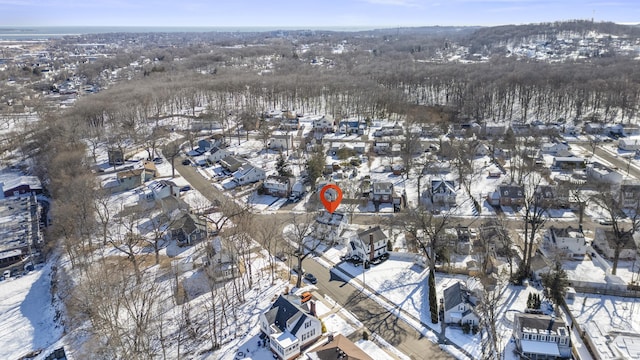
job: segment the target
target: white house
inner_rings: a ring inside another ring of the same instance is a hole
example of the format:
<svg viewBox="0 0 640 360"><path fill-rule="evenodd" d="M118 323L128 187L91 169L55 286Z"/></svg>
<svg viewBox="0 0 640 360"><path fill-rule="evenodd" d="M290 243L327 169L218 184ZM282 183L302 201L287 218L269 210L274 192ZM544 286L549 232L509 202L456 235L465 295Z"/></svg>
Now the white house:
<svg viewBox="0 0 640 360"><path fill-rule="evenodd" d="M287 197L291 194L292 186L292 178L282 176L270 175L265 180L263 183L263 189L266 194L278 197Z"/></svg>
<svg viewBox="0 0 640 360"><path fill-rule="evenodd" d="M214 147L210 149L209 154L207 158L211 163L216 163L221 160L231 155L231 154L228 150L217 147Z"/></svg>
<svg viewBox="0 0 640 360"><path fill-rule="evenodd" d="M146 185L153 193L153 197L157 200L163 199L170 196L178 197L180 192L180 188L174 183L168 180L153 180Z"/></svg>
<svg viewBox="0 0 640 360"><path fill-rule="evenodd" d="M430 192L432 204L437 205L456 206L456 202L457 194L455 187L454 181L448 180L438 179L440 180L432 180Z"/></svg>
<svg viewBox="0 0 640 360"><path fill-rule="evenodd" d="M606 166L598 162L593 162L587 166L585 170L587 178L600 182L612 184L620 184L624 176L617 171Z"/></svg>
<svg viewBox="0 0 640 360"><path fill-rule="evenodd" d="M314 235L317 238L329 243L337 241L348 223L347 217L342 213L338 212L330 213L326 211L322 211L316 219Z"/></svg>
<svg viewBox="0 0 640 360"><path fill-rule="evenodd" d="M365 231L357 233L357 235L350 238L347 245L350 256L356 256L364 260L371 261L387 253L387 236L382 231L378 225Z"/></svg>
<svg viewBox="0 0 640 360"><path fill-rule="evenodd" d="M576 258L582 258L586 255L587 249L587 243L583 232L578 229L575 229L570 226L562 228L550 227L547 232L545 239L544 245L547 249L565 254L566 256Z"/></svg>
<svg viewBox="0 0 640 360"><path fill-rule="evenodd" d="M393 183L389 182L373 182L373 189L372 194L374 202L389 203L393 202L393 198L394 190Z"/></svg>
<svg viewBox="0 0 640 360"><path fill-rule="evenodd" d="M270 140L269 145L269 149L275 150L279 150L283 151L292 149L293 145L293 135L291 134L278 132L273 134Z"/></svg>
<svg viewBox="0 0 640 360"><path fill-rule="evenodd" d="M314 119L312 123L312 129L316 132L323 132L327 133L330 132L334 132L334 123L332 119L330 119L326 116L322 116L322 117L318 119Z"/></svg>
<svg viewBox="0 0 640 360"><path fill-rule="evenodd" d="M522 313L514 313L513 334L518 352L522 354L523 358L530 359L571 359L571 347L570 330L564 321L560 318L547 315Z"/></svg>
<svg viewBox="0 0 640 360"><path fill-rule="evenodd" d="M559 142L551 142L549 143L545 143L541 145L541 149L542 153L551 154L561 156L566 156L569 154L569 150L570 148L568 144Z"/></svg>
<svg viewBox="0 0 640 360"><path fill-rule="evenodd" d="M242 165L237 171L233 173L233 180L236 184L241 186L244 185L257 182L265 179L266 175L265 171L263 169L256 167L252 165Z"/></svg>
<svg viewBox="0 0 640 360"><path fill-rule="evenodd" d="M444 310L444 322L451 324L468 324L472 326L476 326L479 325L480 319L475 309L476 307L477 300L473 294L468 290L464 284L460 282L456 282L455 284L445 289L443 294Z"/></svg>
<svg viewBox="0 0 640 360"><path fill-rule="evenodd" d="M270 350L281 360L288 360L296 358L300 355L300 349L316 341L322 334L322 326L320 321L315 314L315 302L312 300L304 304L300 304L300 299L294 296L280 295L277 300L273 303L269 310L259 316L260 329L269 339Z"/></svg>
<svg viewBox="0 0 640 360"><path fill-rule="evenodd" d="M619 149L623 150L632 151L640 150L640 137L636 136L633 137L621 138L618 141L618 145Z"/></svg>
<svg viewBox="0 0 640 360"><path fill-rule="evenodd" d="M600 227L601 228L596 228L595 236L593 242L593 248L605 257L609 259L613 259L615 254L616 240L613 230ZM626 231L622 240L623 244L620 250L619 259L632 260L636 258L637 246L637 235L632 236Z"/></svg>

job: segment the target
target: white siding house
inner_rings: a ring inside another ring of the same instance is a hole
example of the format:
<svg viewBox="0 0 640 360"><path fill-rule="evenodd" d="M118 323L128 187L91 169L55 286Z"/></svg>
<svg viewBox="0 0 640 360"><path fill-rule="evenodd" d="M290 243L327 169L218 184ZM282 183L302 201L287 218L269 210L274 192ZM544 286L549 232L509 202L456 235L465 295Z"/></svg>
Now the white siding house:
<svg viewBox="0 0 640 360"><path fill-rule="evenodd" d="M479 325L480 319L475 309L476 307L476 298L461 282L457 282L443 291L444 313L444 322L451 324L460 324Z"/></svg>
<svg viewBox="0 0 640 360"><path fill-rule="evenodd" d="M627 138L623 138L619 139L618 143L618 147L622 150L633 151L640 150L640 137L629 137Z"/></svg>
<svg viewBox="0 0 640 360"><path fill-rule="evenodd" d="M387 253L387 236L382 231L379 226L358 233L357 235L350 238L347 245L350 256L356 256L364 260L371 261Z"/></svg>
<svg viewBox="0 0 640 360"><path fill-rule="evenodd" d="M244 185L257 182L265 179L266 175L265 171L252 165L244 165L237 170L237 171L233 173L233 180L236 184L241 186Z"/></svg>
<svg viewBox="0 0 640 360"><path fill-rule="evenodd" d="M302 305L296 296L280 295L276 301L272 304L271 308L259 316L260 329L269 339L270 350L281 360L287 360L297 358L300 354L300 349L316 341L322 334L322 326L320 320L316 317L314 299Z"/></svg>
<svg viewBox="0 0 640 360"><path fill-rule="evenodd" d="M593 162L587 166L585 171L588 178L596 181L605 183L614 184L621 184L623 177L619 172L604 165L598 162Z"/></svg>
<svg viewBox="0 0 640 360"><path fill-rule="evenodd" d="M569 226L562 228L550 227L547 232L544 245L547 249L564 254L569 257L578 258L582 258L586 255L587 249L587 243L583 232L578 229L575 229Z"/></svg>

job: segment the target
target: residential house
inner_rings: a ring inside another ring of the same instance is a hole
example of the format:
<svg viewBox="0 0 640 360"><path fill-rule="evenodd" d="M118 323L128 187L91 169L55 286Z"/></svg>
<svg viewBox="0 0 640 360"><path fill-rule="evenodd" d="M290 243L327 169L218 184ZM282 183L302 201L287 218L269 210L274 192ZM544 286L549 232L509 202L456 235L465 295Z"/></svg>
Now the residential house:
<svg viewBox="0 0 640 360"><path fill-rule="evenodd" d="M571 346L570 329L562 319L557 317L552 317L548 315L521 313L514 313L513 330L513 337L515 340L517 351L521 354L521 358L536 360L561 359L571 359Z"/></svg>
<svg viewBox="0 0 640 360"><path fill-rule="evenodd" d="M367 149L367 145L366 142L355 142L353 143L352 144L353 148L358 154L362 154L366 153Z"/></svg>
<svg viewBox="0 0 640 360"><path fill-rule="evenodd" d="M147 184L147 188L151 190L155 200L160 200L169 197L169 196L178 197L180 192L180 188L176 184L171 181L167 180L153 180Z"/></svg>
<svg viewBox="0 0 640 360"><path fill-rule="evenodd" d="M457 235L456 251L461 254L469 254L471 247L471 240L472 236L471 232L468 227L464 226L457 226L455 230Z"/></svg>
<svg viewBox="0 0 640 360"><path fill-rule="evenodd" d="M552 168L560 170L571 170L584 169L586 166L586 162L584 158L580 157L571 156L567 157L561 157L557 156L559 157L554 157L553 161Z"/></svg>
<svg viewBox="0 0 640 360"><path fill-rule="evenodd" d="M391 149L392 143L388 141L375 141L373 145L373 151L377 154L386 154L391 152Z"/></svg>
<svg viewBox="0 0 640 360"><path fill-rule="evenodd" d="M117 173L117 184L112 188L112 192L119 192L131 190L142 185L144 173L144 169L132 169L130 170L122 171Z"/></svg>
<svg viewBox="0 0 640 360"><path fill-rule="evenodd" d="M237 259L234 257L233 252L223 245L221 237L215 236L211 241L207 248L207 266L212 270L211 272L216 281L226 281L234 278L238 273Z"/></svg>
<svg viewBox="0 0 640 360"><path fill-rule="evenodd" d="M227 156L220 160L220 162L221 166L230 172L234 172L238 170L243 164L241 161L232 156Z"/></svg>
<svg viewBox="0 0 640 360"><path fill-rule="evenodd" d="M440 180L431 180L431 186L430 193L431 201L433 205L455 207L456 205L457 192L455 188L455 182L451 180L438 179Z"/></svg>
<svg viewBox="0 0 640 360"><path fill-rule="evenodd" d="M387 253L387 243L388 239L379 226L376 226L365 231L359 232L354 236L349 239L347 247L350 255L359 257L361 259L368 261L372 261Z"/></svg>
<svg viewBox="0 0 640 360"><path fill-rule="evenodd" d="M393 136L398 136L403 134L403 130L402 126L395 122L393 126L384 126L374 132L374 137Z"/></svg>
<svg viewBox="0 0 640 360"><path fill-rule="evenodd" d="M480 156L480 157L489 155L491 151L488 145L484 143L480 142L474 147L473 148L473 152L474 156Z"/></svg>
<svg viewBox="0 0 640 360"><path fill-rule="evenodd" d="M499 206L521 206L524 204L524 200L525 196L523 187L518 185L498 185L499 201Z"/></svg>
<svg viewBox="0 0 640 360"><path fill-rule="evenodd" d="M457 282L443 290L443 297L444 322L448 324L468 324L471 326L478 326L480 322L480 318L476 310L477 299L466 287L462 282Z"/></svg>
<svg viewBox="0 0 640 360"><path fill-rule="evenodd" d="M579 229L572 228L571 226L559 228L551 226L547 231L547 233L544 239L544 247L547 249L557 253L561 253L570 258L582 259L586 255L587 249L587 243L583 232Z"/></svg>
<svg viewBox="0 0 640 360"><path fill-rule="evenodd" d="M618 145L619 149L627 151L635 151L640 150L640 136L633 136L635 137L622 138L618 140Z"/></svg>
<svg viewBox="0 0 640 360"><path fill-rule="evenodd" d="M548 273L552 269L552 265L547 257L538 252L530 258L530 269L533 274L535 279L540 281L542 279L542 275Z"/></svg>
<svg viewBox="0 0 640 360"><path fill-rule="evenodd" d="M294 296L286 295L280 295L278 298L267 311L259 316L260 329L269 339L270 350L281 360L288 360L296 358L300 355L301 349L315 342L322 334L322 326L320 320L316 318L314 300L301 304L300 299Z"/></svg>
<svg viewBox="0 0 640 360"><path fill-rule="evenodd" d="M281 151L287 151L293 149L293 135L286 133L273 133L269 143L269 149Z"/></svg>
<svg viewBox="0 0 640 360"><path fill-rule="evenodd" d="M242 186L248 184L257 182L265 179L267 173L262 169L249 164L245 164L233 173L233 180L237 185Z"/></svg>
<svg viewBox="0 0 640 360"><path fill-rule="evenodd" d="M212 139L202 139L197 142L197 147L198 145L197 151L200 153L205 153L205 152L210 150L214 147L217 146L217 141Z"/></svg>
<svg viewBox="0 0 640 360"><path fill-rule="evenodd" d="M42 194L43 188L39 178L35 176L8 176L5 178L0 178L0 198L22 195L23 194Z"/></svg>
<svg viewBox="0 0 640 360"><path fill-rule="evenodd" d="M344 360L373 360L373 358L366 354L363 350L342 334L332 335L331 333L328 337L328 342L325 344L313 349L312 351L308 351L306 355L309 360L335 360L339 359Z"/></svg>
<svg viewBox="0 0 640 360"><path fill-rule="evenodd" d="M382 203L393 203L394 190L393 183L389 182L373 182L372 200L375 202Z"/></svg>
<svg viewBox="0 0 640 360"><path fill-rule="evenodd" d="M586 134L603 134L604 132L604 128L603 124L599 123L598 123L588 122L590 123L585 123L583 128Z"/></svg>
<svg viewBox="0 0 640 360"><path fill-rule="evenodd" d="M548 142L550 143L545 143L541 145L541 149L542 153L555 155L558 156L566 156L570 154L570 148L568 144L564 142Z"/></svg>
<svg viewBox="0 0 640 360"><path fill-rule="evenodd" d="M535 192L534 194L537 199L540 206L547 209L556 207L559 205L563 205L562 201L557 196L556 187L549 185L539 185L535 188Z"/></svg>
<svg viewBox="0 0 640 360"><path fill-rule="evenodd" d="M340 237L348 224L348 220L345 214L338 212L330 213L326 211L322 211L316 219L314 234L315 237L329 243L335 243Z"/></svg>
<svg viewBox="0 0 640 360"><path fill-rule="evenodd" d="M504 124L493 123L495 124L487 123L485 123L483 129L482 128L482 133L487 136L503 136L506 132L508 127Z"/></svg>
<svg viewBox="0 0 640 360"><path fill-rule="evenodd" d="M340 134L356 134L360 135L364 134L366 127L366 122L355 119L351 119L347 120L343 120L339 122L338 126L338 130Z"/></svg>
<svg viewBox="0 0 640 360"><path fill-rule="evenodd" d="M176 240L179 245L191 245L205 238L207 234L207 225L206 220L194 214L182 212L184 213L179 214L175 220L170 223L169 230L169 235L172 240Z"/></svg>
<svg viewBox="0 0 640 360"><path fill-rule="evenodd" d="M293 182L293 178L283 176L269 175L263 183L263 187L264 193L272 196L279 197L288 197L291 193Z"/></svg>
<svg viewBox="0 0 640 360"><path fill-rule="evenodd" d="M228 150L221 148L217 147L213 147L209 150L209 154L207 157L208 161L213 164L214 164L231 155L231 154Z"/></svg>
<svg viewBox="0 0 640 360"><path fill-rule="evenodd" d="M592 246L595 249L603 256L609 259L613 259L615 255L615 251L617 240L613 231L606 228L598 227L600 228L596 228L595 235ZM622 243L619 256L619 259L624 260L632 260L636 258L637 246L637 235L632 235L628 232L625 231L622 239L620 240Z"/></svg>
<svg viewBox="0 0 640 360"><path fill-rule="evenodd" d="M318 119L314 119L312 122L312 128L314 132L328 133L333 132L334 132L334 121L327 115Z"/></svg>
<svg viewBox="0 0 640 360"><path fill-rule="evenodd" d="M593 162L587 166L585 171L588 179L603 183L614 184L619 184L622 182L623 176L622 174L615 170L598 162Z"/></svg>
<svg viewBox="0 0 640 360"><path fill-rule="evenodd" d="M634 181L625 181L620 185L619 198L619 202L621 206L625 209L636 209L640 208L640 182Z"/></svg>

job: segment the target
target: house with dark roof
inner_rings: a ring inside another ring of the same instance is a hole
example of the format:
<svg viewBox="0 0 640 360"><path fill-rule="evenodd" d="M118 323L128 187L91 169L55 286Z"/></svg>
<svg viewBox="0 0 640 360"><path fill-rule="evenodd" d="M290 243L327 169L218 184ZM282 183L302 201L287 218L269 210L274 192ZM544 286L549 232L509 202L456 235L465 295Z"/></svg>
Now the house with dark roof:
<svg viewBox="0 0 640 360"><path fill-rule="evenodd" d="M500 206L520 206L524 204L524 189L522 186L514 185L500 185L498 188L499 198L499 202Z"/></svg>
<svg viewBox="0 0 640 360"><path fill-rule="evenodd" d="M639 241L637 233L633 235L628 230L622 230L623 232L621 241L616 241L616 237L614 231L608 228L599 227L595 229L595 236L592 245L602 256L609 259L613 259L615 255L615 250L619 243L621 243L619 251L619 259L624 260L632 260L636 258L637 249L638 245L635 241Z"/></svg>
<svg viewBox="0 0 640 360"><path fill-rule="evenodd" d="M179 245L190 245L206 237L206 233L207 225L205 220L192 213L182 213L176 220L172 222L169 228L169 232L171 239L176 240Z"/></svg>
<svg viewBox="0 0 640 360"><path fill-rule="evenodd" d="M387 248L387 244L388 238L381 229L380 226L376 226L365 231L359 232L348 240L348 251L351 256L356 256L363 260L372 261L377 258L388 253Z"/></svg>
<svg viewBox="0 0 640 360"><path fill-rule="evenodd" d="M477 300L473 294L468 290L464 284L460 282L456 282L455 284L445 289L443 295L444 319L445 323L454 324L468 324L472 326L479 325L480 318L475 309L476 308Z"/></svg>
<svg viewBox="0 0 640 360"><path fill-rule="evenodd" d="M318 239L322 240L328 243L332 243L338 240L348 224L348 220L344 213L338 212L329 213L328 211L322 211L316 219L314 230L314 236Z"/></svg>
<svg viewBox="0 0 640 360"><path fill-rule="evenodd" d="M619 202L621 206L625 209L636 209L640 207L640 182L634 181L623 181L620 186L619 197Z"/></svg>
<svg viewBox="0 0 640 360"><path fill-rule="evenodd" d="M119 192L131 190L142 185L144 178L145 173L144 169L132 169L123 171L117 173L117 185L112 188L112 192Z"/></svg>
<svg viewBox="0 0 640 360"><path fill-rule="evenodd" d="M392 203L393 201L394 190L393 183L389 182L373 182L372 200L375 202L386 203Z"/></svg>
<svg viewBox="0 0 640 360"><path fill-rule="evenodd" d="M259 317L260 329L269 339L270 350L281 360L286 360L293 359L299 356L303 348L312 344L322 335L322 326L320 321L315 314L315 301L311 300L303 304L298 297L289 295L280 295L270 308Z"/></svg>
<svg viewBox="0 0 640 360"><path fill-rule="evenodd" d="M368 355L350 340L342 334L339 334L335 336L329 335L327 343L306 353L309 360L373 360L373 358Z"/></svg>
<svg viewBox="0 0 640 360"><path fill-rule="evenodd" d="M523 359L533 359L537 360L556 359L567 359L571 358L571 345L570 332L569 328L561 318L552 317L548 315L521 313L515 313L513 324L513 338L515 339L516 349Z"/></svg>
<svg viewBox="0 0 640 360"><path fill-rule="evenodd" d="M227 157L231 155L231 154L228 150L214 146L209 150L209 154L207 158L211 163L216 163Z"/></svg>
<svg viewBox="0 0 640 360"><path fill-rule="evenodd" d="M457 194L454 181L448 180L439 179L437 180L432 180L430 192L432 204L440 206L445 206L456 207L456 202Z"/></svg>

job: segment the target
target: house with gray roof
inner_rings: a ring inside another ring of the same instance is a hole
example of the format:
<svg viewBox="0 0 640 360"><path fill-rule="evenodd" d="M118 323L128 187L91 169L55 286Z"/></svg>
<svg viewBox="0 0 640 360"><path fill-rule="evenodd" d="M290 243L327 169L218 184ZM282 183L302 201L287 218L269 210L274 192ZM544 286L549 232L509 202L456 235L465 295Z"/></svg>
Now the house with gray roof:
<svg viewBox="0 0 640 360"><path fill-rule="evenodd" d="M517 350L524 359L567 359L571 358L571 347L570 330L564 321L560 318L552 317L548 315L520 313L515 313L513 324L513 337L515 340Z"/></svg>
<svg viewBox="0 0 640 360"><path fill-rule="evenodd" d="M379 257L388 253L387 248L387 244L388 238L381 229L380 226L377 226L358 233L350 238L347 245L349 255L354 256L371 261Z"/></svg>
<svg viewBox="0 0 640 360"><path fill-rule="evenodd" d="M430 191L431 199L432 204L442 206L446 206L455 207L456 205L457 192L456 190L454 181L450 180L438 179L431 181L431 187Z"/></svg>
<svg viewBox="0 0 640 360"><path fill-rule="evenodd" d="M477 300L473 294L468 290L464 284L460 282L457 282L444 290L443 298L444 306L444 319L445 323L454 324L468 324L472 326L479 325L480 318L475 309L476 308Z"/></svg>
<svg viewBox="0 0 640 360"><path fill-rule="evenodd" d="M289 295L280 295L270 308L259 317L260 329L269 339L270 350L280 359L285 360L293 359L299 356L302 349L316 341L322 334L322 326L320 321L315 314L315 301L311 300L303 305L298 297Z"/></svg>

